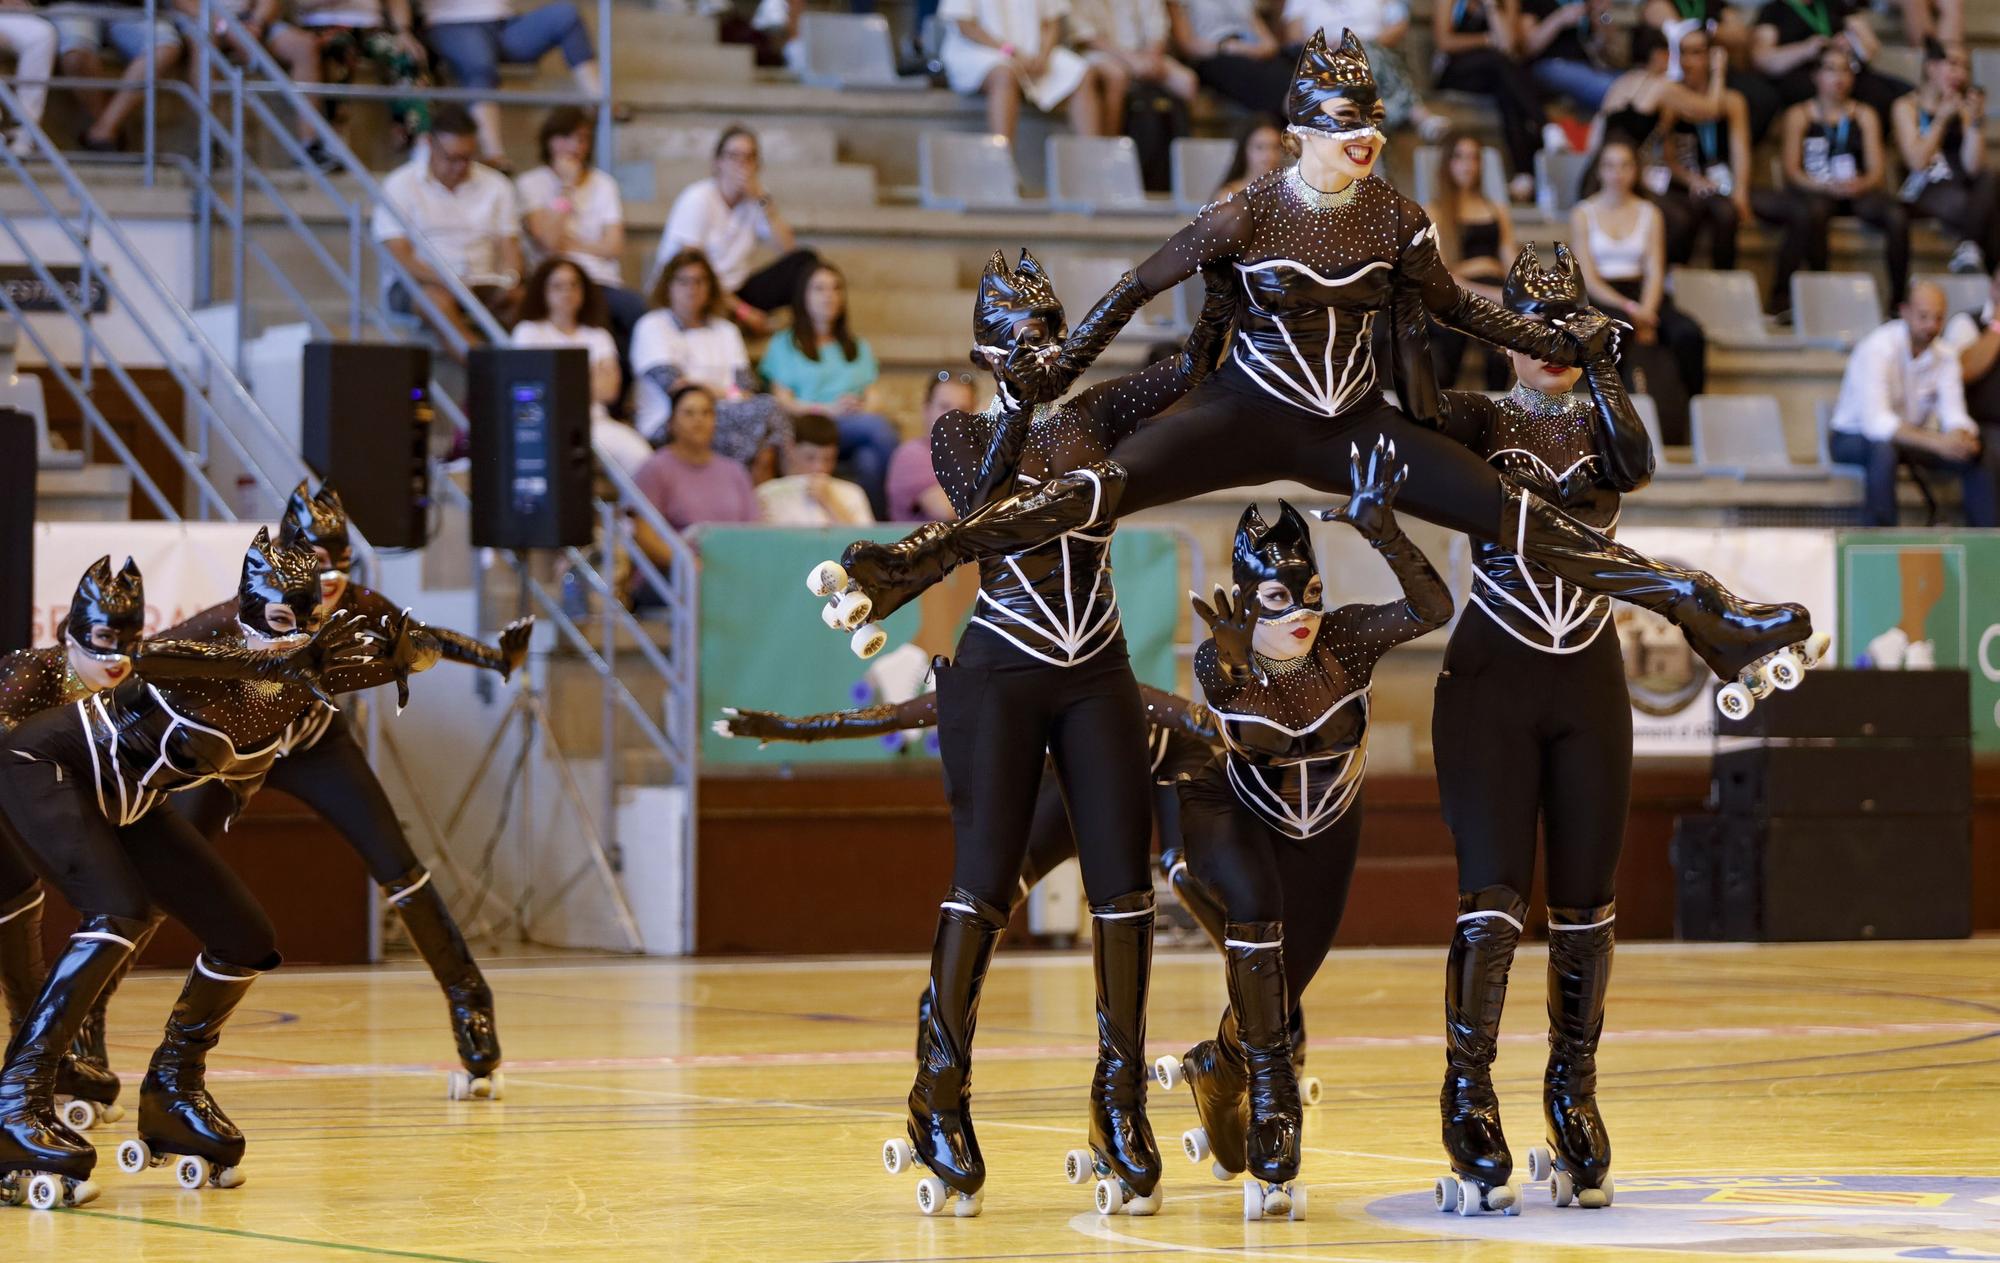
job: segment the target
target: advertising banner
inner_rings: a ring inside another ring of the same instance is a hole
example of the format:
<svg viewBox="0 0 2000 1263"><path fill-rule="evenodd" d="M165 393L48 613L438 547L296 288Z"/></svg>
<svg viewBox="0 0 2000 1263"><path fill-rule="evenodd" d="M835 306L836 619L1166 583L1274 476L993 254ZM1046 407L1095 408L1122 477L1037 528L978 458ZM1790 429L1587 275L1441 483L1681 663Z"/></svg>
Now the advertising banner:
<svg viewBox="0 0 2000 1263"><path fill-rule="evenodd" d="M258 529L254 522L211 523L49 521L36 524L32 644L42 646L55 643L81 573L98 558L109 554L114 570L130 555L142 572L147 609L146 633L151 636L236 593L244 552Z"/></svg>
<svg viewBox="0 0 2000 1263"><path fill-rule="evenodd" d="M1842 533L1839 545L1841 585L1840 662L1883 669L1967 668L1971 675L1972 734L1975 751L2000 751L2000 533L1975 530L1937 531L1874 530Z"/></svg>

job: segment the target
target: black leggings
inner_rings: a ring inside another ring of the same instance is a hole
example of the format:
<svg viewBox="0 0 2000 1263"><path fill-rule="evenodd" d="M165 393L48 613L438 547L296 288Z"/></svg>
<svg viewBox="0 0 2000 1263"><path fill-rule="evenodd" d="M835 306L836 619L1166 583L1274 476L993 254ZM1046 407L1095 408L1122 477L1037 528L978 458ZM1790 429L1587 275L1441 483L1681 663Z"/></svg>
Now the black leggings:
<svg viewBox="0 0 2000 1263"><path fill-rule="evenodd" d="M957 660L936 668L939 740L955 837L954 885L1001 909L1012 907L1022 879L1047 755L1053 766L1069 808L1086 895L1094 906L1151 886L1148 864L1151 823L1149 755L1144 707L1121 639L1077 667L1043 664L975 625L961 639Z"/></svg>
<svg viewBox="0 0 2000 1263"><path fill-rule="evenodd" d="M1268 113L1280 113L1290 87L1295 59L1281 54L1260 59L1229 53L1220 54L1194 62L1193 67L1203 85L1249 110Z"/></svg>
<svg viewBox="0 0 2000 1263"><path fill-rule="evenodd" d="M1045 763L1044 774L1032 814L1026 856L1020 876L1020 892L1024 896L1059 866L1078 854L1075 832L1071 824L1059 776L1051 775L1052 765ZM1153 821L1160 851L1165 851L1181 844L1179 798L1175 786L1152 786ZM5 895L0 893L0 905L5 903Z"/></svg>
<svg viewBox="0 0 2000 1263"><path fill-rule="evenodd" d="M1286 971L1291 1002L1295 1007L1330 949L1342 916L1357 856L1363 810L1359 793L1337 821L1309 839L1295 839L1273 828L1238 799L1226 776L1226 755L1220 754L1206 768L1180 785L1182 820L1190 872L1218 896L1230 922L1282 921Z"/></svg>
<svg viewBox="0 0 2000 1263"><path fill-rule="evenodd" d="M385 885L407 874L419 864L392 806L343 714L316 745L276 761L264 784L296 798L330 822L362 860L378 885ZM175 796L174 806L204 837L218 836L232 807L231 796L225 788L211 784Z"/></svg>
<svg viewBox="0 0 2000 1263"><path fill-rule="evenodd" d="M1937 218L1955 239L1976 243L1984 254L1988 268L1993 267L2000 252L2000 182L1991 171L1981 171L1968 179L1937 182L1926 185L1909 207L1915 216Z"/></svg>
<svg viewBox="0 0 2000 1263"><path fill-rule="evenodd" d="M256 898L199 833L171 810L159 807L132 824L117 828L103 816L89 781L90 767L23 761L0 766L0 806L27 861L83 915L102 914L143 922L160 910L186 926L214 961L251 970L267 970L278 963L274 928Z"/></svg>
<svg viewBox="0 0 2000 1263"><path fill-rule="evenodd" d="M1903 302L1907 287L1910 259L1910 216L1908 207L1886 192L1876 191L1856 199L1842 200L1794 187L1773 194L1753 196L1753 207L1760 218L1777 224L1784 230L1773 280L1773 303L1780 310L1790 309L1789 278L1802 267L1814 271L1828 271L1830 220L1837 214L1855 215L1883 232L1886 270L1889 282L1891 308Z"/></svg>
<svg viewBox="0 0 2000 1263"><path fill-rule="evenodd" d="M1534 174L1534 156L1541 145L1541 131L1547 120L1536 86L1524 65L1496 49L1486 48L1450 55L1436 79L1435 88L1487 96L1495 102L1512 174Z"/></svg>
<svg viewBox="0 0 2000 1263"><path fill-rule="evenodd" d="M1546 835L1546 901L1556 907L1594 907L1611 902L1628 811L1632 760L1632 720L1616 628L1606 626L1588 647L1568 656L1542 652L1519 641L1477 605L1467 609L1451 637L1436 688L1432 738L1444 817L1454 836L1461 892L1471 893L1499 884L1527 896L1533 882L1538 819Z"/></svg>
<svg viewBox="0 0 2000 1263"><path fill-rule="evenodd" d="M1698 239L1705 234L1710 238L1712 268L1723 271L1735 270L1741 219L1736 203L1728 197L1717 195L1696 196L1683 188L1675 187L1657 201L1662 212L1667 263L1691 264Z"/></svg>

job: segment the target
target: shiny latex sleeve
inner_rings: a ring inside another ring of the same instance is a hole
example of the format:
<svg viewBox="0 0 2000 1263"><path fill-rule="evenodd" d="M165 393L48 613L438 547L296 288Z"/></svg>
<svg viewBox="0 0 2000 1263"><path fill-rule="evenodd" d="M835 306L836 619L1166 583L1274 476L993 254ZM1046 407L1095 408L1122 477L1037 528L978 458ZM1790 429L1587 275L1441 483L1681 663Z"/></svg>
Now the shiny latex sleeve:
<svg viewBox="0 0 2000 1263"><path fill-rule="evenodd" d="M987 442L979 457L974 474L975 492L974 508L1010 493L1029 436L1034 410L1030 404L1014 404L1003 395ZM954 428L970 422L970 414L954 414Z"/></svg>
<svg viewBox="0 0 2000 1263"><path fill-rule="evenodd" d="M499 646L490 646L464 633L425 624L417 624L436 644L441 657L445 660L494 671L506 679L522 664L534 620L529 616L511 623L501 632ZM376 625L402 612L389 599L374 590L350 585L342 604Z"/></svg>
<svg viewBox="0 0 2000 1263"><path fill-rule="evenodd" d="M1175 354L1120 378L1091 387L1075 398L1075 406L1095 425L1102 442L1108 449L1207 379L1219 361L1236 308L1234 282L1227 264L1204 267L1204 304L1193 328Z"/></svg>
<svg viewBox="0 0 2000 1263"><path fill-rule="evenodd" d="M723 710L724 718L713 725L716 732L727 737L756 739L761 743L779 742L806 743L844 739L860 739L937 726L936 693L927 693L905 702L802 716L791 716L765 711L728 707Z"/></svg>
<svg viewBox="0 0 2000 1263"><path fill-rule="evenodd" d="M1577 340L1565 331L1523 316L1462 289L1452 277L1439 252L1435 227L1415 203L1405 203L1402 229L1410 236L1397 262L1398 283L1413 285L1427 311L1441 322L1495 346L1531 355L1547 363L1574 365L1581 360Z"/></svg>
<svg viewBox="0 0 2000 1263"><path fill-rule="evenodd" d="M1150 727L1184 734L1219 749L1222 743L1213 713L1206 705L1141 683L1138 687Z"/></svg>
<svg viewBox="0 0 2000 1263"><path fill-rule="evenodd" d="M1129 321L1153 296L1132 272L1126 272L1072 329L1058 358L1055 377L1058 393L1067 391L1111 344Z"/></svg>
<svg viewBox="0 0 2000 1263"><path fill-rule="evenodd" d="M1392 648L1449 622L1454 606L1450 591L1421 550L1393 523L1388 531L1370 543L1396 576L1406 595L1402 601L1373 605L1347 605L1334 610L1324 619L1314 649L1316 656L1333 660L1346 676L1350 689L1366 686L1377 660Z"/></svg>
<svg viewBox="0 0 2000 1263"><path fill-rule="evenodd" d="M1615 355L1594 355L1585 362L1585 378L1593 403L1593 425L1597 449L1602 459L1600 485L1623 494L1647 486L1655 470L1655 455L1651 440L1625 388Z"/></svg>

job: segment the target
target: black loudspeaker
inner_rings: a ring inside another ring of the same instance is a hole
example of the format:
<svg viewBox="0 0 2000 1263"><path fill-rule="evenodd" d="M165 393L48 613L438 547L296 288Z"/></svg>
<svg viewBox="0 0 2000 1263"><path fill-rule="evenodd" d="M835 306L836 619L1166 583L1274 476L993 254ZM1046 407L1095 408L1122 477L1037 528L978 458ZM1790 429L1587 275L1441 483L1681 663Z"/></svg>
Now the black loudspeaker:
<svg viewBox="0 0 2000 1263"><path fill-rule="evenodd" d="M384 548L420 548L428 541L428 448L432 414L428 398L430 355L428 348L398 344L311 342L305 349L302 456L316 473L334 484L350 517L370 544Z"/></svg>
<svg viewBox="0 0 2000 1263"><path fill-rule="evenodd" d="M1713 777L1715 803L1721 812L1752 817L1880 817L1962 812L1972 800L1972 761L1964 747L1942 751L1937 743L1910 741L1815 745L1770 745L1715 754Z"/></svg>
<svg viewBox="0 0 2000 1263"><path fill-rule="evenodd" d="M472 474L471 540L477 546L515 549L585 546L592 540L594 463L590 441L590 385L587 352L578 348L545 349L479 348L471 352L469 413Z"/></svg>
<svg viewBox="0 0 2000 1263"><path fill-rule="evenodd" d="M14 409L0 409L0 653L30 647L33 637L34 531L37 464L37 430L32 418Z"/></svg>
<svg viewBox="0 0 2000 1263"><path fill-rule="evenodd" d="M1969 817L1960 815L1877 820L1791 819L1769 821L1763 844L1762 940L1768 941L1959 938L1971 935L1971 833Z"/></svg>
<svg viewBox="0 0 2000 1263"><path fill-rule="evenodd" d="M1792 738L1908 739L1929 741L1970 738L1971 726L1967 672L1961 670L1888 671L1814 668L1800 687L1790 692L1775 692L1758 702L1750 714L1741 720L1717 719L1719 737Z"/></svg>

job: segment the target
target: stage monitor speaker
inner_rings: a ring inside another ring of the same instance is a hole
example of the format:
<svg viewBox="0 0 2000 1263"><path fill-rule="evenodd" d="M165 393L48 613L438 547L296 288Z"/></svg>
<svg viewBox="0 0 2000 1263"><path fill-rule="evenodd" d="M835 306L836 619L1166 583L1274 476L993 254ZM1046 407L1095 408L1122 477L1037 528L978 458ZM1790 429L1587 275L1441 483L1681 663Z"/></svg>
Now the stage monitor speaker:
<svg viewBox="0 0 2000 1263"><path fill-rule="evenodd" d="M1829 666L1812 669L1796 690L1775 692L1759 702L1750 714L1741 720L1718 719L1716 732L1719 737L1903 739L1965 739L1971 736L1970 682L1965 669L1906 671L1840 669Z"/></svg>
<svg viewBox="0 0 2000 1263"><path fill-rule="evenodd" d="M12 409L0 409L0 653L29 647L33 640L34 526L38 453L37 429L32 417Z"/></svg>
<svg viewBox="0 0 2000 1263"><path fill-rule="evenodd" d="M428 540L429 512L428 459L432 415L428 395L430 356L429 348L398 344L315 341L305 346L302 455L315 474L334 483L350 516L370 544L382 548L421 548Z"/></svg>
<svg viewBox="0 0 2000 1263"><path fill-rule="evenodd" d="M587 353L579 348L477 348L471 353L469 418L471 429L472 495L471 541L477 546L521 549L588 545L592 538L594 461L590 441L590 377Z"/></svg>
<svg viewBox="0 0 2000 1263"><path fill-rule="evenodd" d="M1834 741L1811 744L1775 744L1716 753L1713 766L1714 803L1722 813L1752 817L1829 817L1852 818L1972 814L1972 754L1967 741Z"/></svg>

